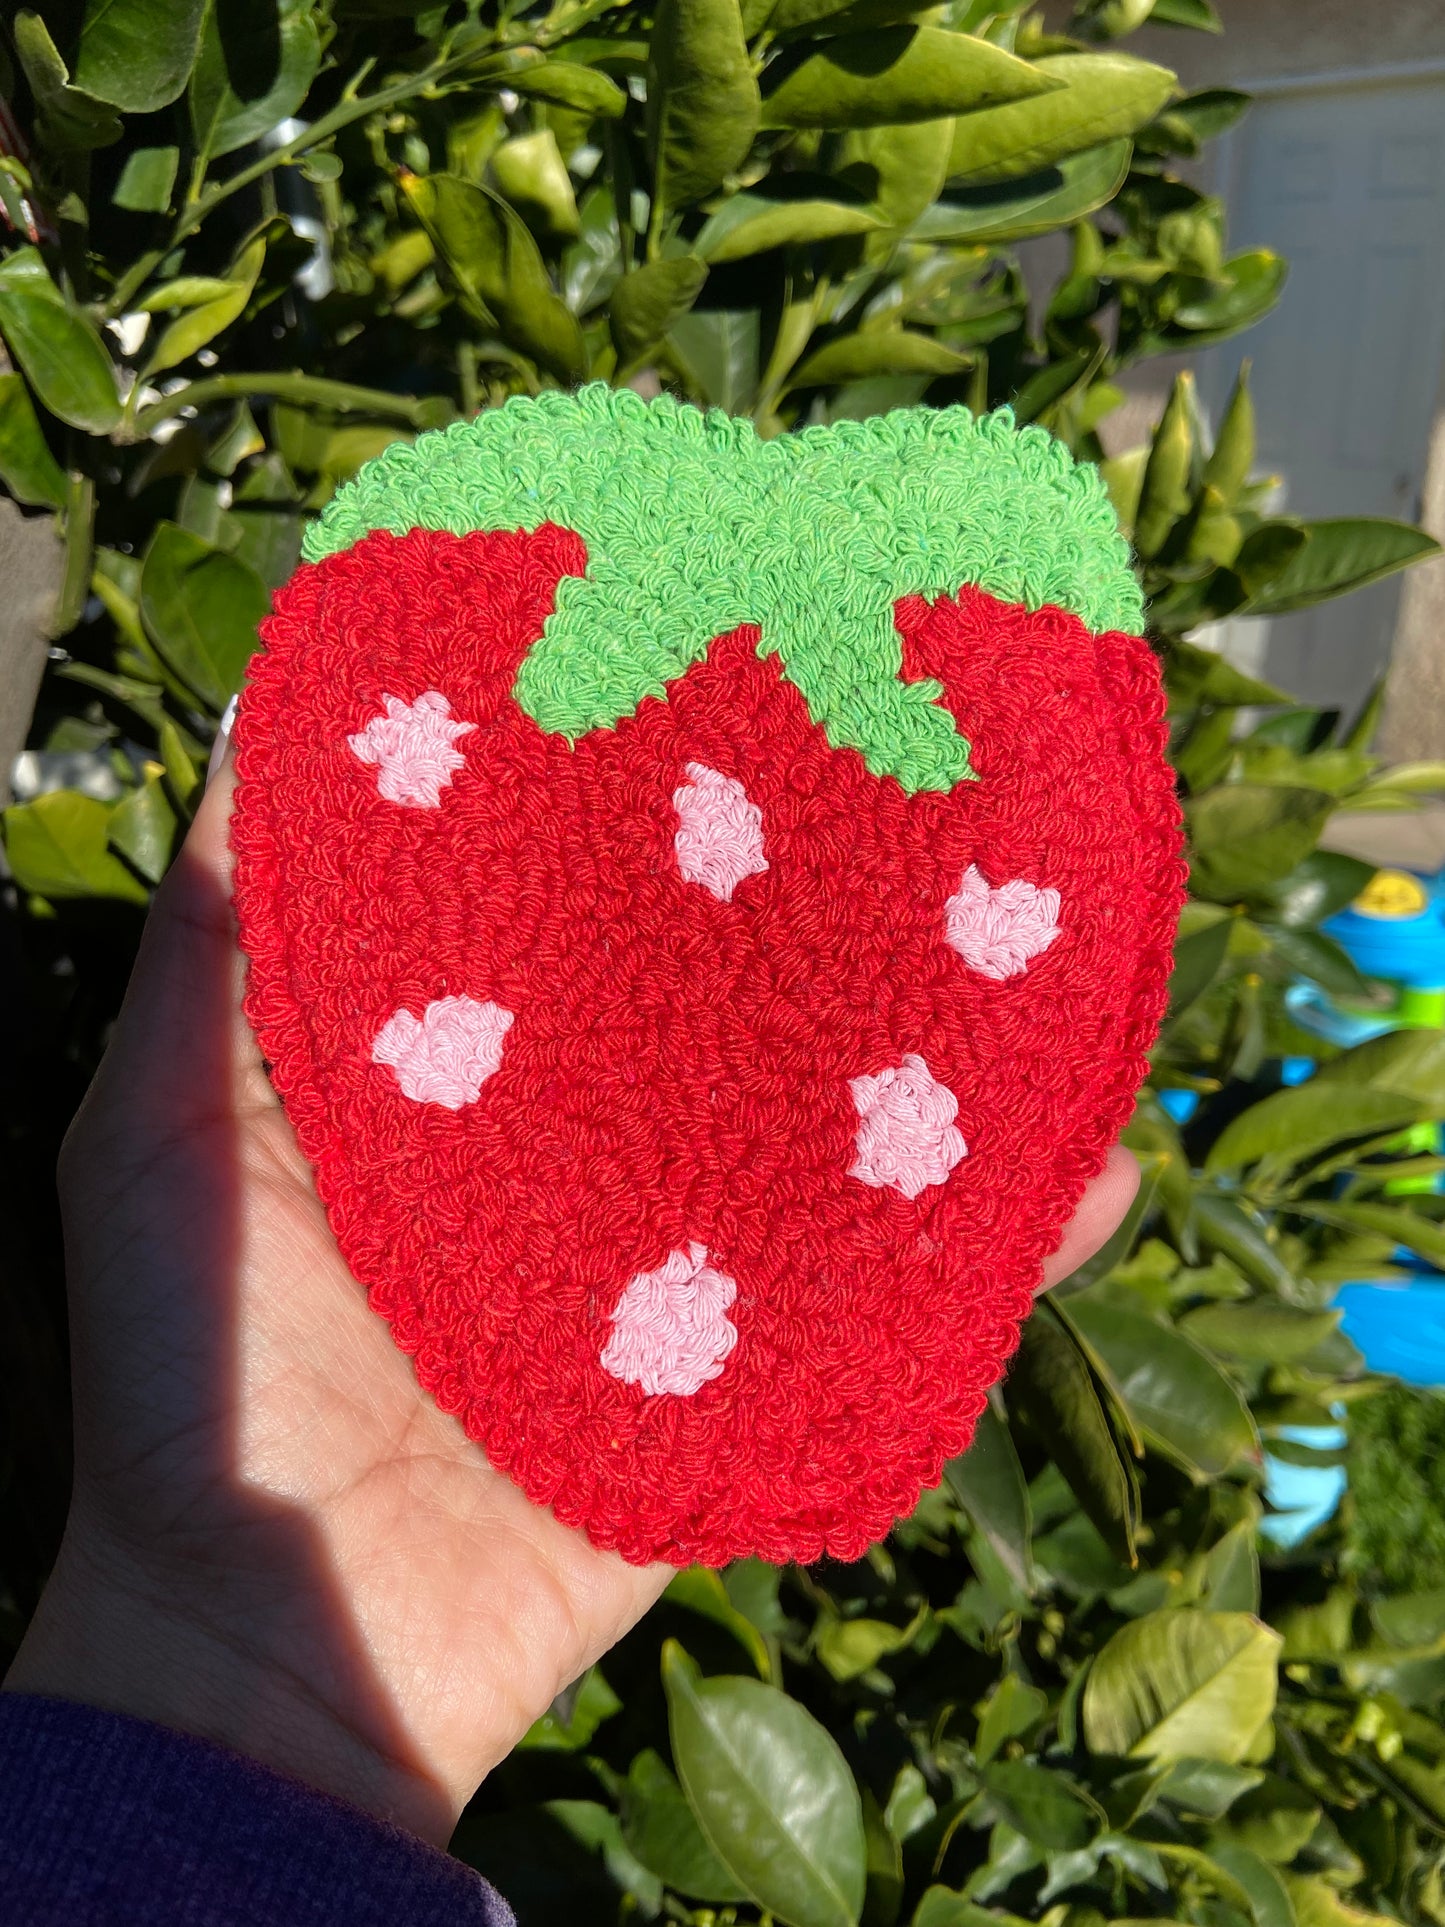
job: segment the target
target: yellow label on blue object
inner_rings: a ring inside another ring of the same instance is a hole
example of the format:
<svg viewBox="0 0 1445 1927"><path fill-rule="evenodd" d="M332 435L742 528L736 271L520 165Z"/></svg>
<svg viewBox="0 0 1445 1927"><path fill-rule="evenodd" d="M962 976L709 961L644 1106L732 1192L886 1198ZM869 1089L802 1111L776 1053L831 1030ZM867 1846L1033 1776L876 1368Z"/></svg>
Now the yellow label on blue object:
<svg viewBox="0 0 1445 1927"><path fill-rule="evenodd" d="M1387 868L1378 871L1350 907L1359 914L1382 920L1400 920L1420 916L1428 907L1428 895L1418 878L1402 870Z"/></svg>

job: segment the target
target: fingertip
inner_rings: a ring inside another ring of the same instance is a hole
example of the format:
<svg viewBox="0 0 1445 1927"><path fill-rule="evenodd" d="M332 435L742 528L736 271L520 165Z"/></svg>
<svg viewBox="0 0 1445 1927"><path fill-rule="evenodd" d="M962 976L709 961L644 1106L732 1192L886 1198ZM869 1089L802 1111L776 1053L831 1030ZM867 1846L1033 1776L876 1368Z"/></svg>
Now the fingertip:
<svg viewBox="0 0 1445 1927"><path fill-rule="evenodd" d="M1138 1192L1141 1176L1140 1166L1131 1151L1118 1143L1110 1149L1100 1171L1088 1185L1054 1255L1045 1262L1040 1289L1048 1289L1061 1282L1102 1248L1122 1224Z"/></svg>

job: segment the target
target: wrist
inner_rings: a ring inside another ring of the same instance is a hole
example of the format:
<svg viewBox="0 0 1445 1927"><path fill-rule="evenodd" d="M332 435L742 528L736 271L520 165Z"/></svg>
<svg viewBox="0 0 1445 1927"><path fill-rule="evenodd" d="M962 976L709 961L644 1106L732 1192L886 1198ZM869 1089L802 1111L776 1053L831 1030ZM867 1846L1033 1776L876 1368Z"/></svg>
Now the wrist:
<svg viewBox="0 0 1445 1927"><path fill-rule="evenodd" d="M296 1651L297 1606L279 1588L271 1599L253 1596L241 1615L224 1577L205 1571L154 1571L111 1538L77 1523L73 1515L54 1572L4 1683L5 1690L72 1700L167 1726L220 1745L445 1847L462 1804L429 1770L372 1678L359 1640L333 1639L326 1653Z"/></svg>

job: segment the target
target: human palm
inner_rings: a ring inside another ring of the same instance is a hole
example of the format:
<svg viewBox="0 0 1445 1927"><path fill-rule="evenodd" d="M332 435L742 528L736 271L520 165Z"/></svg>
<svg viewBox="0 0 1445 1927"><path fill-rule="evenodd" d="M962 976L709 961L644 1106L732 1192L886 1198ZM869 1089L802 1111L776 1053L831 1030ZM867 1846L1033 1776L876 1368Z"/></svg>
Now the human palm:
<svg viewBox="0 0 1445 1927"><path fill-rule="evenodd" d="M424 1393L348 1271L239 1005L243 967L231 920L226 826L232 778L225 768L206 795L181 856L157 898L117 1032L62 1158L77 1411L77 1488L60 1563L6 1685L90 1701L205 1735L442 1841L474 1788L556 1695L648 1608L670 1569L628 1566L528 1502ZM1046 1278L1052 1284L1094 1251L1121 1219L1137 1180L1132 1158L1117 1151L1087 1193Z"/></svg>

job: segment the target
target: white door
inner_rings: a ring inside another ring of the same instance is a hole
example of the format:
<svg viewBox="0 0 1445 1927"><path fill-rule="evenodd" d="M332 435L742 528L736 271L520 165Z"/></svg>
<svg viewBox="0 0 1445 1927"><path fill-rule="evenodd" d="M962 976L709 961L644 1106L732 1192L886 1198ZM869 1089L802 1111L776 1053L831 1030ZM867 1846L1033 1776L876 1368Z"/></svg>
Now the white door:
<svg viewBox="0 0 1445 1927"><path fill-rule="evenodd" d="M1291 271L1279 305L1261 325L1211 351L1201 369L1202 391L1216 419L1242 356L1252 356L1259 425L1259 469L1283 477L1282 508L1305 517L1368 514L1413 520L1418 513L1431 419L1438 400L1445 344L1445 82L1438 77L1413 83L1342 85L1257 99L1230 141L1224 171L1232 250L1269 245L1287 257ZM1399 597L1397 578L1327 605L1281 618L1229 623L1221 641L1229 655L1309 703L1354 706L1388 663Z"/></svg>

